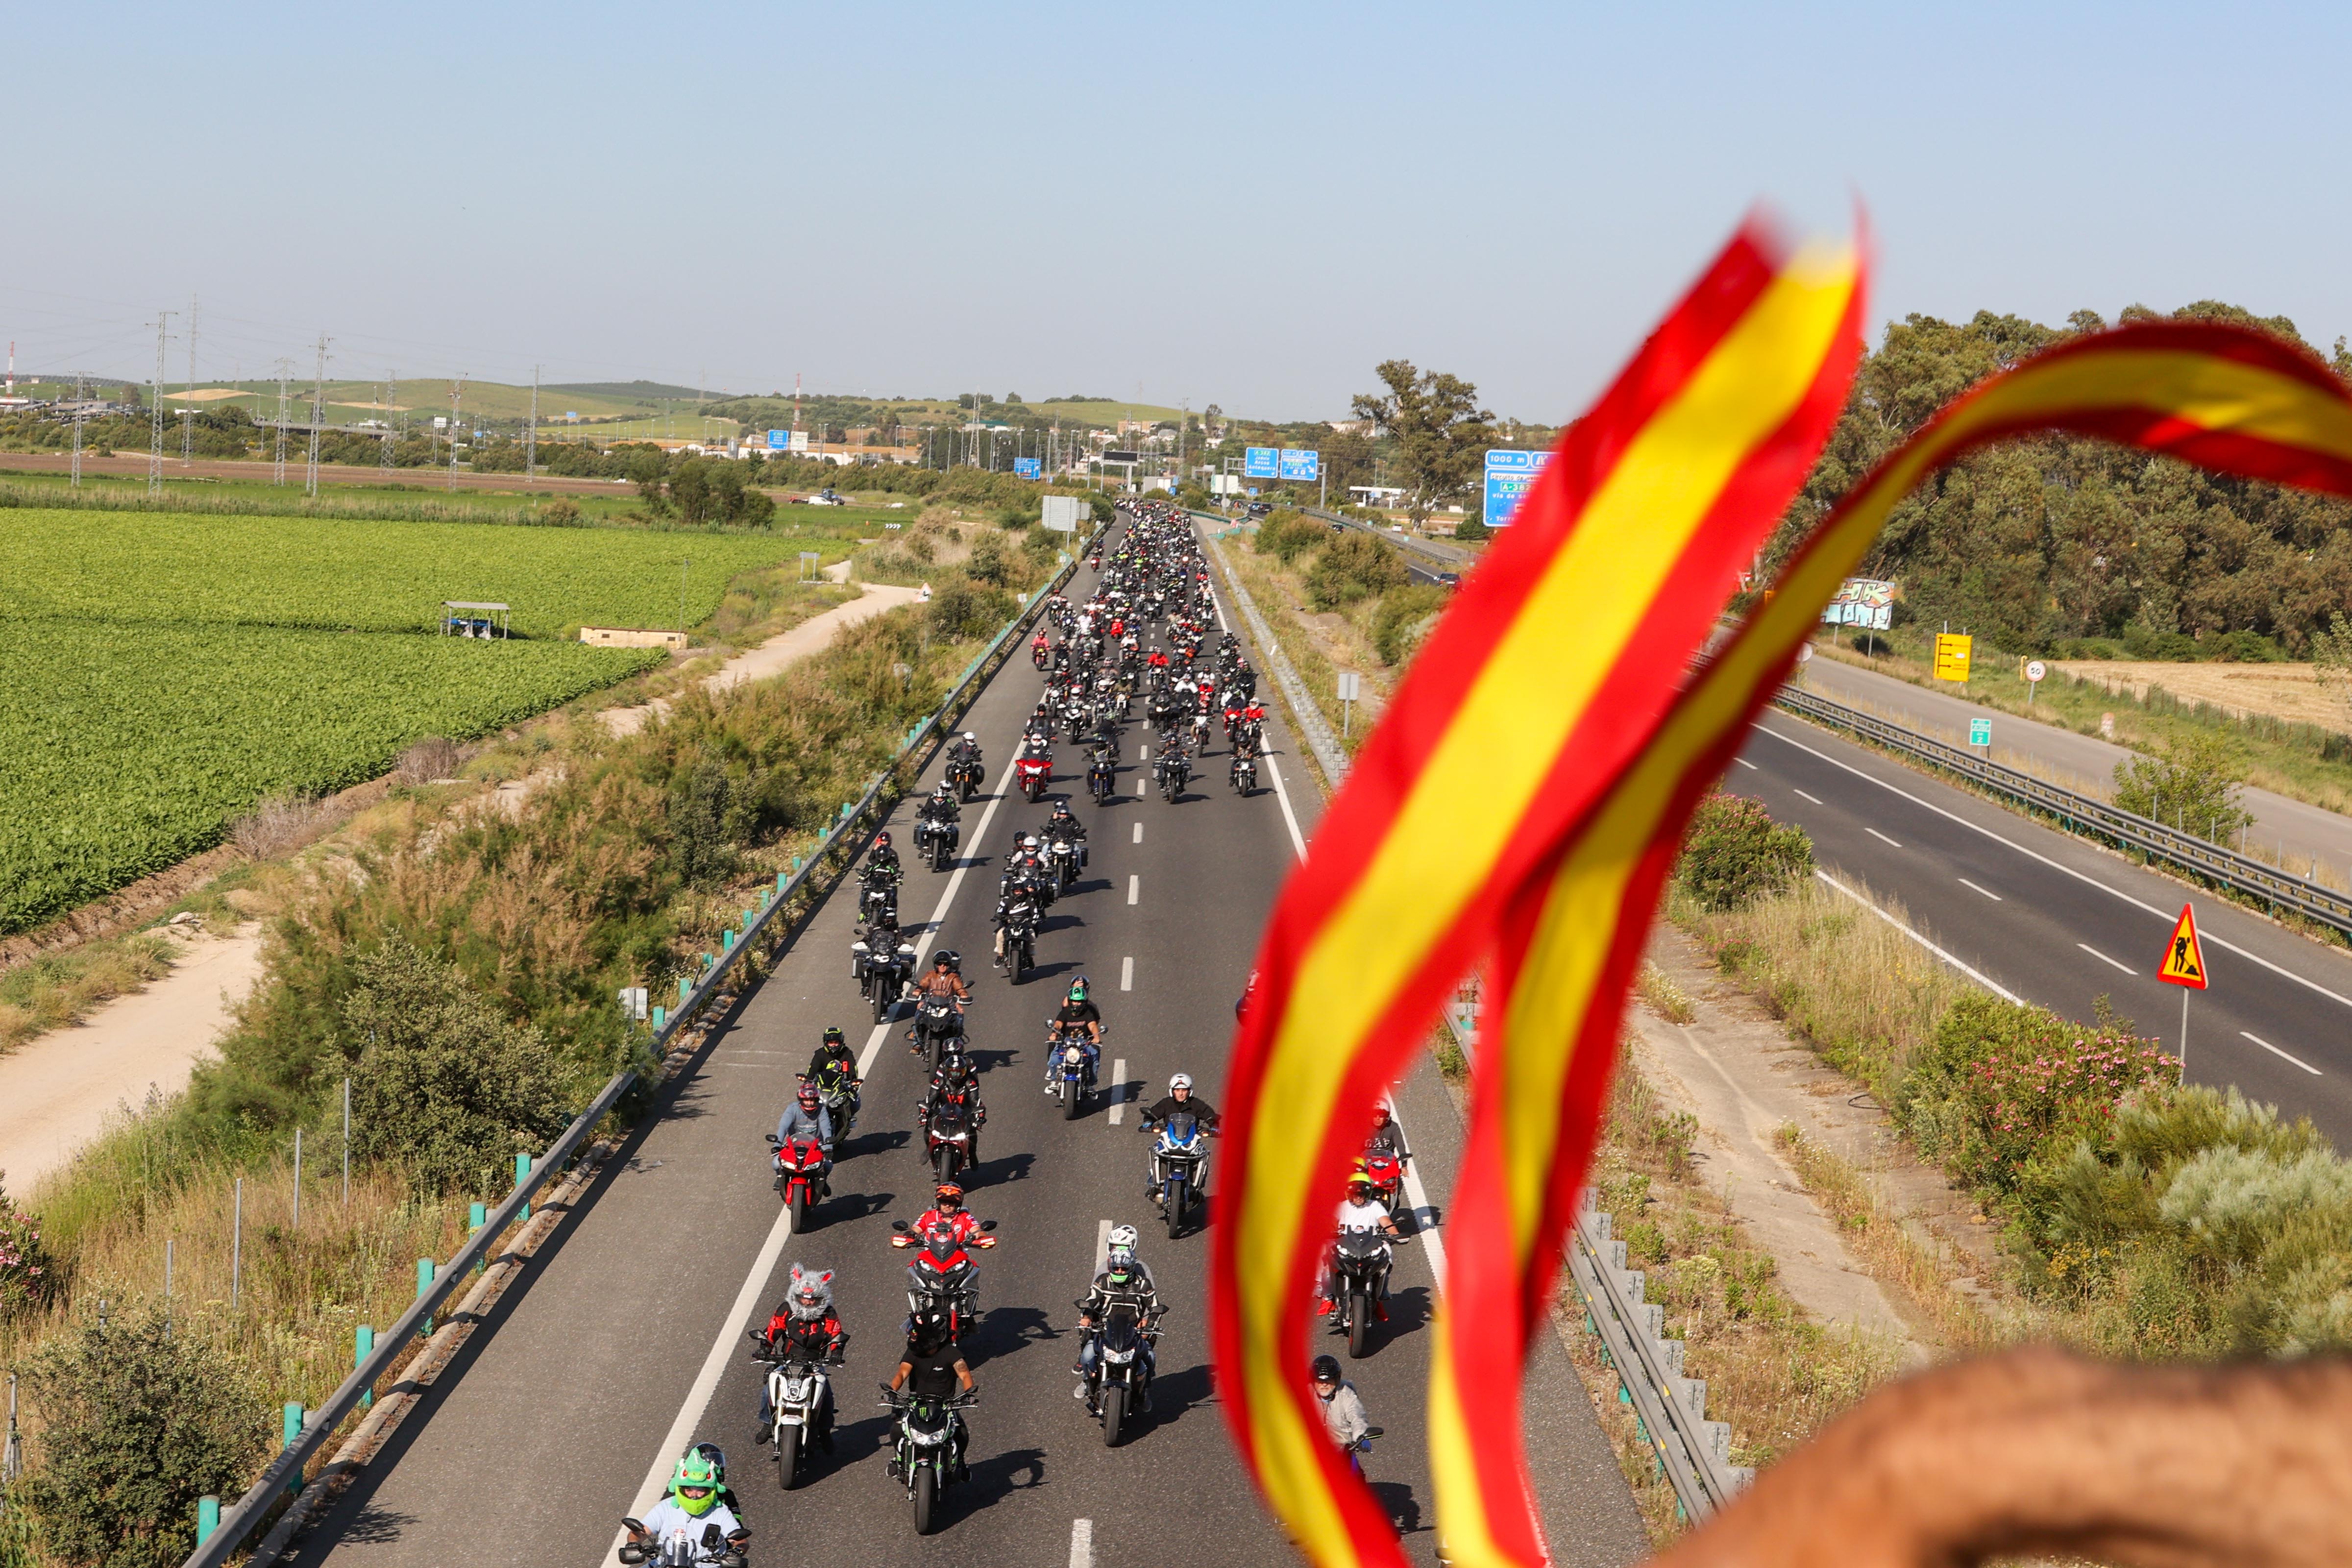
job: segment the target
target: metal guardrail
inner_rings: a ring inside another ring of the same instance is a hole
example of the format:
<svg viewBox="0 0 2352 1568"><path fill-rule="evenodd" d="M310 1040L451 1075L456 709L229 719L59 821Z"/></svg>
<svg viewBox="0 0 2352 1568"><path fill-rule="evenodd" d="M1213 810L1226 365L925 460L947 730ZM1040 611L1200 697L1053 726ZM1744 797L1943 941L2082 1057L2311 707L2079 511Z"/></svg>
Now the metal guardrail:
<svg viewBox="0 0 2352 1568"><path fill-rule="evenodd" d="M1446 572L1458 574L1471 565L1475 558L1467 552L1447 549L1408 533L1400 533L1317 507L1300 507L1299 510L1305 515L1368 533L1402 549Z"/></svg>
<svg viewBox="0 0 2352 1568"><path fill-rule="evenodd" d="M486 1261L537 1192L568 1165L593 1131L639 1080L635 1070L617 1073L449 1261L438 1267L434 1280L323 1405L305 1414L299 1435L284 1447L185 1560L182 1568L218 1568L242 1547L299 1485L310 1460L371 1393L452 1294L469 1281L474 1266ZM858 802L846 808L823 840L754 914L748 911L741 933L729 932L721 952L653 1033L656 1055L664 1054L722 986L734 967L838 849L864 831L866 818L906 761L960 715L1002 657L1034 619L1046 600L1073 576L1087 550L1073 535L1073 552L1065 566L1030 599L970 666L936 711L908 732L891 765L878 773Z"/></svg>
<svg viewBox="0 0 2352 1568"><path fill-rule="evenodd" d="M2352 941L2352 897L2244 854L2068 789L1813 693L1784 687L1774 701L1788 711L1843 730L1881 747L1921 761L2056 822L2073 833L2127 848L2274 910L2293 913Z"/></svg>
<svg viewBox="0 0 2352 1568"><path fill-rule="evenodd" d="M1664 1334L1664 1307L1643 1301L1644 1275L1627 1269L1626 1242L1613 1237L1612 1215L1598 1211L1589 1188L1568 1244L1570 1273L1586 1300L1587 1321L1601 1339L1646 1436L1689 1519L1696 1524L1721 1508L1753 1479L1753 1468L1730 1463L1730 1425L1705 1417L1706 1382L1681 1376L1685 1342Z"/></svg>
<svg viewBox="0 0 2352 1568"><path fill-rule="evenodd" d="M1286 655L1238 574L1221 560L1216 561L1226 586L1247 622L1267 669L1288 705L1292 727L1308 747L1329 784L1336 789L1349 768L1349 758L1337 738L1333 736L1301 678ZM1192 512L1196 522L1210 521L1208 514Z"/></svg>

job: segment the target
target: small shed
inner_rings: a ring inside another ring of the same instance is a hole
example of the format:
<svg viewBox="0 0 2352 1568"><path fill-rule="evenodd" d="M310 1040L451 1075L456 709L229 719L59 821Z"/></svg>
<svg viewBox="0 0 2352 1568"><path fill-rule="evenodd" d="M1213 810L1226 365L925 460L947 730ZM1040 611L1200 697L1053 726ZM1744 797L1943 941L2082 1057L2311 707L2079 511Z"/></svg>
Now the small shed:
<svg viewBox="0 0 2352 1568"><path fill-rule="evenodd" d="M504 602L443 601L443 635L504 639L510 637L510 606Z"/></svg>

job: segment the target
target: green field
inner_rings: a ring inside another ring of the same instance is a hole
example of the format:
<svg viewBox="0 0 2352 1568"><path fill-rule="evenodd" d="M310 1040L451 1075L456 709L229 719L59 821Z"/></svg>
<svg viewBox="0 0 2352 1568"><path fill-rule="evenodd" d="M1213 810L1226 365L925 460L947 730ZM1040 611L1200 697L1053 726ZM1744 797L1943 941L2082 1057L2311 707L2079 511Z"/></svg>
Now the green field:
<svg viewBox="0 0 2352 1568"><path fill-rule="evenodd" d="M709 617L730 577L793 557L806 542L790 534L737 534L177 513L103 512L25 508L0 513L13 568L0 621L62 619L114 623L243 625L393 631L425 630L436 626L442 600L509 602L519 636L556 637L584 625L674 628L683 610L688 626Z"/></svg>
<svg viewBox="0 0 2352 1568"><path fill-rule="evenodd" d="M661 661L657 651L593 649L577 644L513 643L226 626L102 625L72 621L12 625L0 643L0 932L22 930L220 842L226 823L275 790L333 791L381 774L405 746L426 734L469 737L512 723Z"/></svg>

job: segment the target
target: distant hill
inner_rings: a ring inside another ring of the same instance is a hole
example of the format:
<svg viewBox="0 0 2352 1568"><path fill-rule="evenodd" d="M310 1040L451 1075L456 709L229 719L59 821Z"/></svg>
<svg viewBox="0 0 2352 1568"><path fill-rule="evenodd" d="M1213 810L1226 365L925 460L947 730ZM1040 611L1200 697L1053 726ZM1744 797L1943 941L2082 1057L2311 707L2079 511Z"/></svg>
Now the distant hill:
<svg viewBox="0 0 2352 1568"><path fill-rule="evenodd" d="M554 392L635 402L658 403L664 400L691 399L709 395L706 390L640 380L624 383L551 384L542 387L542 393Z"/></svg>

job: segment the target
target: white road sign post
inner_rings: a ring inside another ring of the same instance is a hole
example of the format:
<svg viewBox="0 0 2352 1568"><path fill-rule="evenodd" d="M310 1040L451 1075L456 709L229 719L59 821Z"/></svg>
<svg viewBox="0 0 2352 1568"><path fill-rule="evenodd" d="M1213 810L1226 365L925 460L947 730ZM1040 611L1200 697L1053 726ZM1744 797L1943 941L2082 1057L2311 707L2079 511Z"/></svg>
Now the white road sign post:
<svg viewBox="0 0 2352 1568"><path fill-rule="evenodd" d="M2035 659L2027 661L2024 667L2024 674L2029 685L2028 707L2032 707L2037 685L2046 677L2047 668L2042 660Z"/></svg>
<svg viewBox="0 0 2352 1568"><path fill-rule="evenodd" d="M1354 672L1340 672L1337 678L1338 695L1343 705L1343 740L1349 734L1352 703L1358 700L1360 689L1360 676Z"/></svg>

